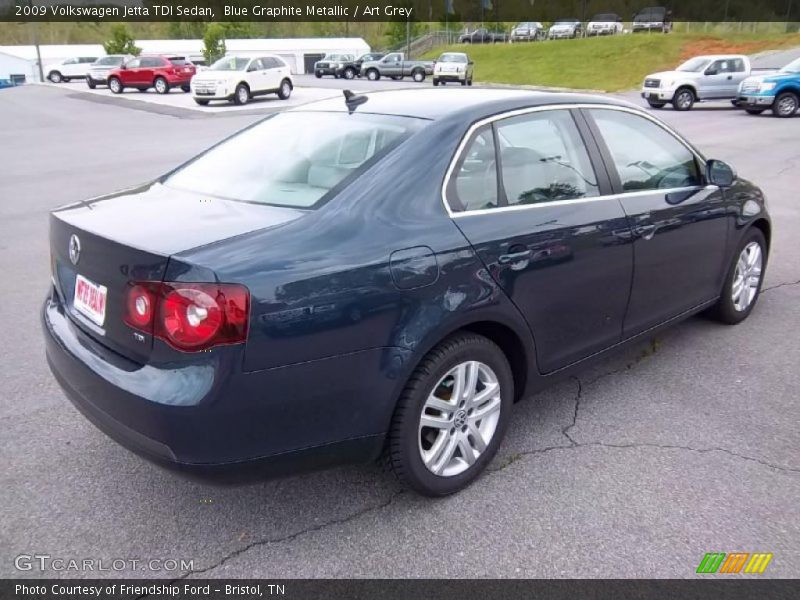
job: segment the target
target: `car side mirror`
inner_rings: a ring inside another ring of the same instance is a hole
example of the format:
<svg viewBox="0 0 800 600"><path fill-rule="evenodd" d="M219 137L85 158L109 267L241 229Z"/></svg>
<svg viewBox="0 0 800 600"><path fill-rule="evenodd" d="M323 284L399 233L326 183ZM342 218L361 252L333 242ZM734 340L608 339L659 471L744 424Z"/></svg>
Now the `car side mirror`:
<svg viewBox="0 0 800 600"><path fill-rule="evenodd" d="M734 182L736 178L736 174L733 168L729 165L721 160L712 159L707 161L706 166L706 177L709 183L722 187L730 187Z"/></svg>

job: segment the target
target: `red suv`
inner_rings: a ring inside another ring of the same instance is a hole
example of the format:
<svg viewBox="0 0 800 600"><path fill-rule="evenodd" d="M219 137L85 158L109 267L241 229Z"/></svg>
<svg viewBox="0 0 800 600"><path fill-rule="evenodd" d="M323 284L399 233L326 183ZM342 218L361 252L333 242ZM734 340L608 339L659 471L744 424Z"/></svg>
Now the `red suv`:
<svg viewBox="0 0 800 600"><path fill-rule="evenodd" d="M108 74L108 85L113 93L122 93L126 87L132 87L144 91L152 87L160 94L167 94L172 87L179 87L185 92L190 92L190 80L195 75L196 69L194 65L183 57L177 56L167 56L152 55L136 57Z"/></svg>

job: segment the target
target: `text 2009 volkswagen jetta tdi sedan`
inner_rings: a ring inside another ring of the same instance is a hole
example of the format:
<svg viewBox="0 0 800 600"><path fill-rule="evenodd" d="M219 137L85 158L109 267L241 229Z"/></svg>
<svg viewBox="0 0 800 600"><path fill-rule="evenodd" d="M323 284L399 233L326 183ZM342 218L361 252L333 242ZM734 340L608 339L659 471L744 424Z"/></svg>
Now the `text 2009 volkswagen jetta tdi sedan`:
<svg viewBox="0 0 800 600"><path fill-rule="evenodd" d="M234 136L149 185L58 209L51 215L52 287L42 312L50 368L76 406L101 429L126 446L161 463L192 471L230 473L254 463L282 470L385 456L401 480L422 494L451 494L471 482L493 457L511 418L513 402L620 346L706 308L727 324L746 319L758 298L770 240L770 223L762 193L720 161L708 160L672 130L643 111L607 98L508 91L432 89L384 92L322 101L272 116Z"/></svg>

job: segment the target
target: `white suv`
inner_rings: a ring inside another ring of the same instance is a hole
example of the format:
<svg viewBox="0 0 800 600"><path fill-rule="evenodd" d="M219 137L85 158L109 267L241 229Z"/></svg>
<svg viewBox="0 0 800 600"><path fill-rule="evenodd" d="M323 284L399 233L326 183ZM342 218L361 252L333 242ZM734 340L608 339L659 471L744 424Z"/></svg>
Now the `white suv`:
<svg viewBox="0 0 800 600"><path fill-rule="evenodd" d="M47 65L44 69L44 73L47 79L54 83L68 82L72 79L85 79L90 67L97 59L96 55L95 57L83 57L69 58L57 63Z"/></svg>
<svg viewBox="0 0 800 600"><path fill-rule="evenodd" d="M288 99L294 89L289 67L280 57L273 55L243 56L239 55L229 55L217 61L207 69L197 73L191 80L191 91L196 104L208 105L211 100L230 100L239 105L246 104L253 96L276 93L280 99Z"/></svg>

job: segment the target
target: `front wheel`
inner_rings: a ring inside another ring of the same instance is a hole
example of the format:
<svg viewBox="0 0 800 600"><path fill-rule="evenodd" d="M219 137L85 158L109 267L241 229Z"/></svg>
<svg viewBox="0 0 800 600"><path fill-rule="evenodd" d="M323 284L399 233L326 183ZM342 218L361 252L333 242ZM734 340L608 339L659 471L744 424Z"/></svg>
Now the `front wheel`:
<svg viewBox="0 0 800 600"><path fill-rule="evenodd" d="M649 106L656 109L660 109L664 107L666 104L665 102L660 102L652 101L648 100L648 102Z"/></svg>
<svg viewBox="0 0 800 600"><path fill-rule="evenodd" d="M778 95L773 103L772 110L774 116L784 118L793 116L797 111L800 104L800 100L797 95L792 92L785 92Z"/></svg>
<svg viewBox="0 0 800 600"><path fill-rule="evenodd" d="M472 482L493 458L502 440L509 420L514 394L514 382L510 366L502 350L488 338L472 333L461 333L448 338L426 355L409 379L397 405L387 440L386 457L388 464L401 482L421 494L429 496L444 496L458 491Z"/></svg>
<svg viewBox="0 0 800 600"><path fill-rule="evenodd" d="M736 324L747 318L755 305L761 290L766 263L767 253L766 243L763 233L758 229L754 227L747 232L733 256L721 295L717 302L709 311L710 316L726 324Z"/></svg>
<svg viewBox="0 0 800 600"><path fill-rule="evenodd" d="M209 100L199 99L195 98L194 100L198 105L203 106L208 106L209 104Z"/></svg>
<svg viewBox="0 0 800 600"><path fill-rule="evenodd" d="M124 88L119 79L115 77L111 77L109 80L108 85L112 93L119 94L123 92Z"/></svg>
<svg viewBox="0 0 800 600"><path fill-rule="evenodd" d="M356 74L356 73L355 69L351 68L346 68L343 73L344 78L348 80L351 80L355 78Z"/></svg>
<svg viewBox="0 0 800 600"><path fill-rule="evenodd" d="M59 83L61 82L63 78L60 72L56 71L53 71L49 73L47 78L53 83Z"/></svg>
<svg viewBox="0 0 800 600"><path fill-rule="evenodd" d="M315 71L315 77L319 79L320 78L322 77L322 73L319 71Z"/></svg>
<svg viewBox="0 0 800 600"><path fill-rule="evenodd" d="M243 84L240 84L236 87L233 100L238 105L242 105L246 104L249 100L250 94L249 90L247 86Z"/></svg>
<svg viewBox="0 0 800 600"><path fill-rule="evenodd" d="M439 80L437 78L433 78L432 80L434 88L435 86L436 88L439 84Z"/></svg>
<svg viewBox="0 0 800 600"><path fill-rule="evenodd" d="M96 85L94 81L91 79L87 78L87 85L89 89L96 89Z"/></svg>
<svg viewBox="0 0 800 600"><path fill-rule="evenodd" d="M684 87L677 90L672 101L675 110L682 111L687 111L691 109L695 101L695 97L692 90Z"/></svg>

